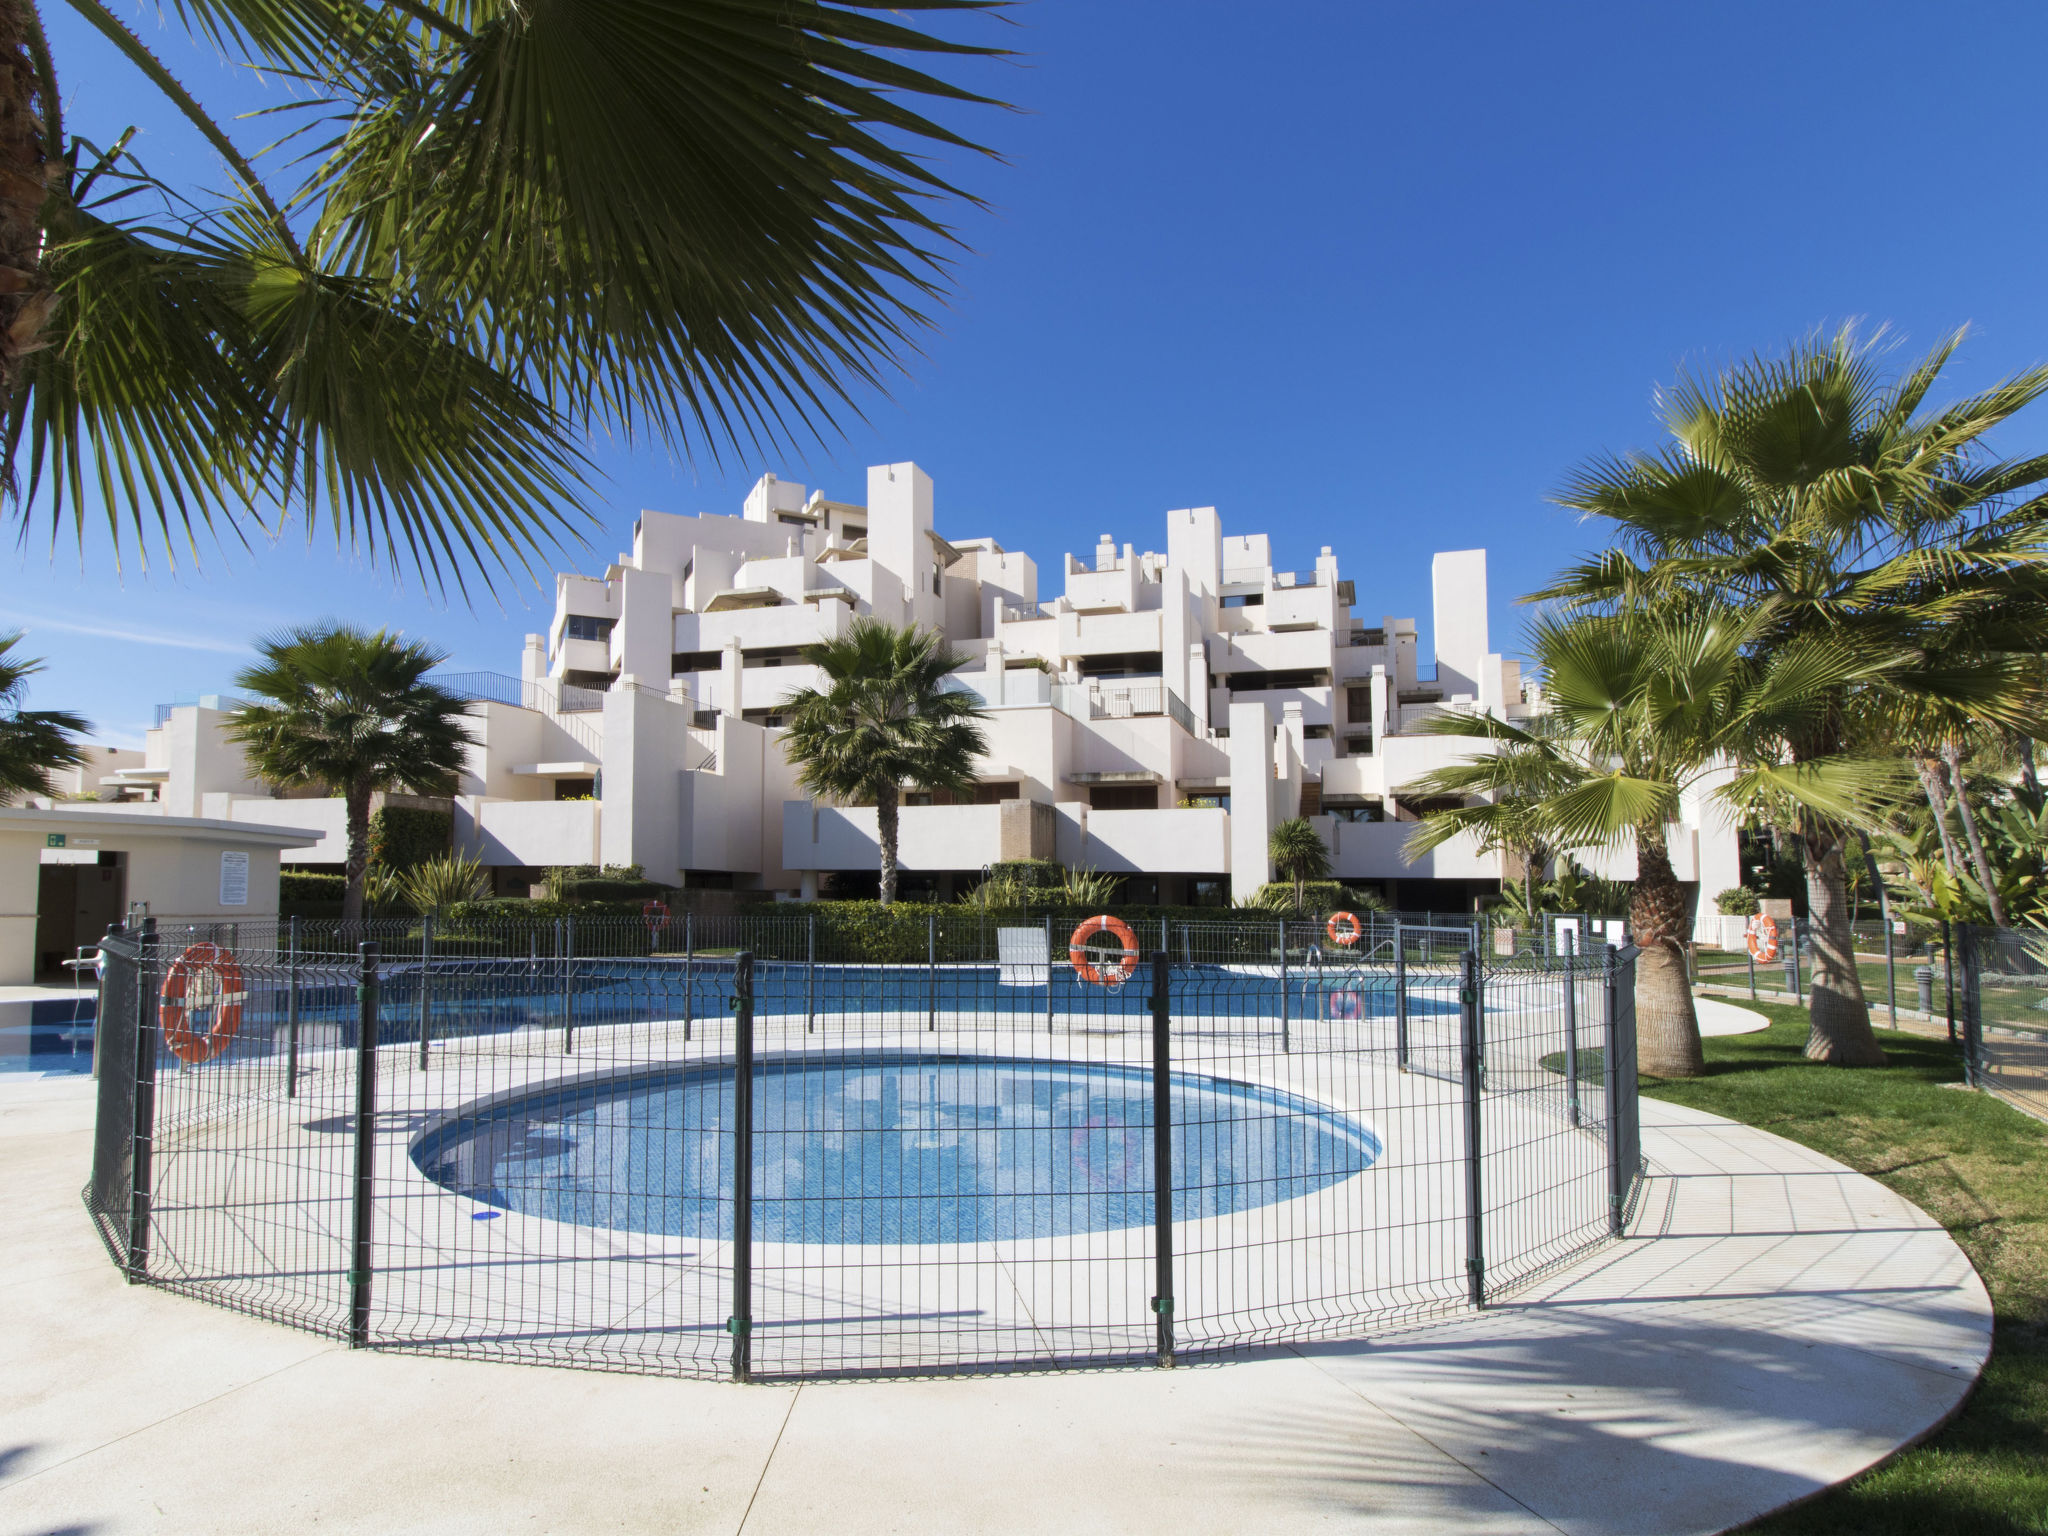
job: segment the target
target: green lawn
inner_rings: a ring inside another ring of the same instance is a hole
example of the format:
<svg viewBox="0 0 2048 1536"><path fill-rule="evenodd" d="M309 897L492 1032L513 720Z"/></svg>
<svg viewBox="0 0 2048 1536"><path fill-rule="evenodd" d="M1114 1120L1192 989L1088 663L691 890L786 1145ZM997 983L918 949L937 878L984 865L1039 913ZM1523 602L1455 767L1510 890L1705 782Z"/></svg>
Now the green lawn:
<svg viewBox="0 0 2048 1536"><path fill-rule="evenodd" d="M1965 1250L1986 1283L1995 1307L1994 1352L1986 1375L1960 1416L1933 1439L1813 1502L1745 1528L1760 1533L1825 1533L1853 1536L2048 1536L2048 1128L1991 1097L1944 1086L1960 1081L1960 1062L1947 1043L1881 1031L1892 1064L1876 1070L1829 1069L1803 1061L1807 1014L1795 1006L1758 1003L1773 1025L1762 1034L1706 1040L1707 1077L1682 1082L1643 1078L1644 1093L1726 1116L1808 1145L1881 1181L1939 1220Z"/></svg>

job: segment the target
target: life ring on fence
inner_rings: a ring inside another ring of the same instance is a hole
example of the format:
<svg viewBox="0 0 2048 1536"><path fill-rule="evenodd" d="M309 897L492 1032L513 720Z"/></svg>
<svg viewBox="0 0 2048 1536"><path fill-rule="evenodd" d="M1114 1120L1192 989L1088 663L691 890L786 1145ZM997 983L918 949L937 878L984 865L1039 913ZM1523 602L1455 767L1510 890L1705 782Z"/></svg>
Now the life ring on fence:
<svg viewBox="0 0 2048 1536"><path fill-rule="evenodd" d="M225 1052L239 1028L246 996L240 967L228 950L204 941L187 947L170 966L160 992L159 1022L167 1045L182 1062L200 1065ZM211 1009L213 1019L203 1031L194 1026L192 1015Z"/></svg>
<svg viewBox="0 0 2048 1536"><path fill-rule="evenodd" d="M1352 946L1359 942L1363 932L1363 927L1358 917L1349 911L1340 911L1332 914L1326 922L1326 934L1332 942L1341 946Z"/></svg>
<svg viewBox="0 0 2048 1536"><path fill-rule="evenodd" d="M1766 915L1757 915L1750 918L1745 927L1745 943L1750 956L1757 961L1770 962L1779 956L1778 928L1774 919Z"/></svg>
<svg viewBox="0 0 2048 1536"><path fill-rule="evenodd" d="M1119 986L1134 973L1139 959L1138 943L1133 930L1120 919L1109 915L1100 915L1084 920L1070 935L1070 961L1082 981L1105 986ZM1123 948L1120 954L1100 960L1085 947L1087 940L1101 933L1108 933L1115 937Z"/></svg>
<svg viewBox="0 0 2048 1536"><path fill-rule="evenodd" d="M670 918L670 910L666 904L658 899L651 899L643 904L642 915L651 932L658 930Z"/></svg>

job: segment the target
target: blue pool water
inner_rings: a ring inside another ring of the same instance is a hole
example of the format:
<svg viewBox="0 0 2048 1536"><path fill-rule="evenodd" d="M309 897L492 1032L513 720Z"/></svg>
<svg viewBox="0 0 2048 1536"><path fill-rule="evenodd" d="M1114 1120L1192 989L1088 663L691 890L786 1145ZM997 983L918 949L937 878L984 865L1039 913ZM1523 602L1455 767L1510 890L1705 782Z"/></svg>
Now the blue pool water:
<svg viewBox="0 0 2048 1536"><path fill-rule="evenodd" d="M60 1074L86 1074L91 1072L96 998L88 997L25 1000L0 1003L0 1073L21 1072Z"/></svg>
<svg viewBox="0 0 2048 1536"><path fill-rule="evenodd" d="M845 1244L921 1244L1053 1237L1146 1225L1153 1221L1152 1086L1149 1069L1122 1066L971 1056L874 1055L765 1062L755 1072L754 1233L764 1241ZM445 1122L415 1143L412 1156L425 1173L452 1191L492 1207L600 1228L699 1238L731 1236L733 1074L729 1066L641 1073L539 1094ZM1350 1117L1279 1090L1190 1074L1172 1078L1173 1215L1179 1220L1225 1215L1309 1194L1367 1169L1383 1150L1377 1136Z"/></svg>

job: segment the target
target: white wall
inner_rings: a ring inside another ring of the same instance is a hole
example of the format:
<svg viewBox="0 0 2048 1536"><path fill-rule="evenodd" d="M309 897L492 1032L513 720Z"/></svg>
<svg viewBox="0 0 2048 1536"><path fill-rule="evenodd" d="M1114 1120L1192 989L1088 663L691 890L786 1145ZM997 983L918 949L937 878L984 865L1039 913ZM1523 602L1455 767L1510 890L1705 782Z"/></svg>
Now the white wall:
<svg viewBox="0 0 2048 1536"><path fill-rule="evenodd" d="M1478 696L1488 647L1486 551L1477 549L1438 553L1432 563L1433 621L1438 683L1447 697L1459 692Z"/></svg>
<svg viewBox="0 0 2048 1536"><path fill-rule="evenodd" d="M1221 874L1230 870L1230 813L1217 809L1174 809L1151 811L1091 810L1087 818L1084 862L1098 870L1110 872Z"/></svg>
<svg viewBox="0 0 2048 1536"><path fill-rule="evenodd" d="M1000 858L1000 806L902 807L899 813L899 867L910 871L978 869ZM879 842L875 808L839 808L803 800L788 800L782 807L783 859L794 869L869 871L879 867Z"/></svg>

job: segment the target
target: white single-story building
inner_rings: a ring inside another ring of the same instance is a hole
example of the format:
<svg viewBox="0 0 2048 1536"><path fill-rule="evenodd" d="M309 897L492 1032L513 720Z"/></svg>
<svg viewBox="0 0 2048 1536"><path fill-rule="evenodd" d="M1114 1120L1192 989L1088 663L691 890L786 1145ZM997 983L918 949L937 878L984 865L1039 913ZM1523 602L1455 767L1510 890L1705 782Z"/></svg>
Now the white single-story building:
<svg viewBox="0 0 2048 1536"><path fill-rule="evenodd" d="M169 816L115 806L93 809L0 807L0 985L64 977L63 965L137 904L162 917L227 919L277 916L280 854L310 848L318 838L301 830L237 820Z"/></svg>

